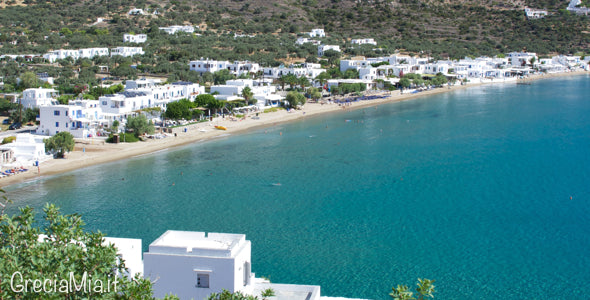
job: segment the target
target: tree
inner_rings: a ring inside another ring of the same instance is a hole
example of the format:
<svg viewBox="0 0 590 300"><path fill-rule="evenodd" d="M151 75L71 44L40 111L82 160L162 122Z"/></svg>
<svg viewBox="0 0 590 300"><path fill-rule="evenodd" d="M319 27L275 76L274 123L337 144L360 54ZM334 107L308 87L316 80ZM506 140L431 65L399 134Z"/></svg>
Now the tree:
<svg viewBox="0 0 590 300"><path fill-rule="evenodd" d="M249 101L253 96L254 95L250 87L248 86L246 86L242 91L242 97L246 100L247 104Z"/></svg>
<svg viewBox="0 0 590 300"><path fill-rule="evenodd" d="M35 73L29 71L24 73L21 78L21 84L23 87L23 89L34 88L38 87L39 85L37 77Z"/></svg>
<svg viewBox="0 0 590 300"><path fill-rule="evenodd" d="M165 117L170 119L179 120L181 119L190 120L192 116L192 112L191 109L195 107L194 103L187 99L181 99L181 100L169 103L168 103L165 114Z"/></svg>
<svg viewBox="0 0 590 300"><path fill-rule="evenodd" d="M404 77L399 80L399 85L403 88L407 88L409 87L411 83L409 79L405 77Z"/></svg>
<svg viewBox="0 0 590 300"><path fill-rule="evenodd" d="M135 136L138 137L146 133L151 134L153 134L155 130L154 126L152 122L147 120L146 116L142 114L141 114L136 117L128 117L127 120L127 128L133 130Z"/></svg>
<svg viewBox="0 0 590 300"><path fill-rule="evenodd" d="M433 284L434 280L424 279L419 278L417 285L417 290L419 294L418 300L423 300L426 298L434 298L435 286ZM395 300L411 300L415 299L412 291L410 291L407 285L397 285L397 287L393 288L391 293L389 295Z"/></svg>
<svg viewBox="0 0 590 300"><path fill-rule="evenodd" d="M112 122L111 129L112 127L112 132L118 132L118 128L120 124L121 123L117 120L115 120Z"/></svg>
<svg viewBox="0 0 590 300"><path fill-rule="evenodd" d="M207 107L209 103L215 100L216 100L214 96L210 94L199 94L195 99L195 103L197 107Z"/></svg>
<svg viewBox="0 0 590 300"><path fill-rule="evenodd" d="M84 230L84 223L78 214L62 215L56 206L47 204L43 210L45 214L43 225L38 228L33 209L29 207L21 208L19 215L7 216L2 208L0 216L0 258L0 299L37 298L41 295L46 299L60 299L66 297L72 299L153 299L152 285L149 280L137 276L133 279L119 275L128 273L123 260L117 255L117 249L111 244L104 244L104 234L100 232L88 232ZM63 280L69 281L71 275L78 282L82 281L86 273L86 279L91 280L92 288L78 288L66 282L65 287L72 287L71 293L65 293ZM34 284L38 280L44 284L42 294L33 292ZM20 285L20 278L34 280L24 291L24 284ZM3 208L11 201L4 198L6 203L0 203ZM99 291L96 286L102 286ZM14 288L11 287L11 280Z"/></svg>
<svg viewBox="0 0 590 300"><path fill-rule="evenodd" d="M306 101L306 99L304 95L300 93L293 91L292 91L287 94L286 99L289 108L296 108L300 105L304 105Z"/></svg>
<svg viewBox="0 0 590 300"><path fill-rule="evenodd" d="M66 131L62 131L49 138L44 140L46 151L50 152L54 152L56 157L60 158L64 158L66 152L70 152L74 150L75 143L74 138L72 134Z"/></svg>

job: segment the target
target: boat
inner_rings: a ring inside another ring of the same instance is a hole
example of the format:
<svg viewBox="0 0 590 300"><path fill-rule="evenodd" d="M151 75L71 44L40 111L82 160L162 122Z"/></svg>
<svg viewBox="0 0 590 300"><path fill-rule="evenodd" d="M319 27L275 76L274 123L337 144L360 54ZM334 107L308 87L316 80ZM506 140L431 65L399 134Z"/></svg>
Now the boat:
<svg viewBox="0 0 590 300"><path fill-rule="evenodd" d="M223 126L217 125L213 127L217 128L215 129L223 130L227 130L227 128Z"/></svg>

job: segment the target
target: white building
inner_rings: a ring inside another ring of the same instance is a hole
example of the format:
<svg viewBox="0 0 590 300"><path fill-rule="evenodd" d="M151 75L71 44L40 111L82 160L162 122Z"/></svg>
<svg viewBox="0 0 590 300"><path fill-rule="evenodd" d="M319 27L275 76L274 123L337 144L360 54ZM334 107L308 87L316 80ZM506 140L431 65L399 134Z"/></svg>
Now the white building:
<svg viewBox="0 0 590 300"><path fill-rule="evenodd" d="M202 57L200 60L192 61L189 62L189 69L197 72L201 75L204 73L208 72L213 73L223 69L226 69L228 67L229 63L228 61L220 61L205 59L205 61Z"/></svg>
<svg viewBox="0 0 590 300"><path fill-rule="evenodd" d="M57 60L65 59L69 57L70 57L75 60L77 60L80 56L79 50L69 50L59 49L61 50L56 50L48 52L48 53L43 55L43 58L47 59L48 61L52 63L56 61Z"/></svg>
<svg viewBox="0 0 590 300"><path fill-rule="evenodd" d="M312 29L310 33L309 31L309 36L313 38L314 37L326 37L326 35L324 31L324 29Z"/></svg>
<svg viewBox="0 0 590 300"><path fill-rule="evenodd" d="M116 48L112 48L111 51L111 57L118 55L125 56L123 57L128 57L136 55L143 55L144 53L143 48L141 47L118 47Z"/></svg>
<svg viewBox="0 0 590 300"><path fill-rule="evenodd" d="M140 9L134 8L135 9L131 9L128 13L128 15L143 15L146 13L142 10L144 9Z"/></svg>
<svg viewBox="0 0 590 300"><path fill-rule="evenodd" d="M159 29L164 31L169 34L175 34L178 32L190 33L194 33L195 30L193 26L187 25L188 26L172 25L174 26L163 27L159 27Z"/></svg>
<svg viewBox="0 0 590 300"><path fill-rule="evenodd" d="M85 48L83 49L79 49L79 57L82 58L93 58L97 56L108 56L109 52L108 48Z"/></svg>
<svg viewBox="0 0 590 300"><path fill-rule="evenodd" d="M271 67L263 69L263 76L272 78L276 79L289 74L292 74L298 77L304 76L309 79L314 79L321 73L326 71L326 69L321 68L321 64L305 63L300 65L292 65L288 67Z"/></svg>
<svg viewBox="0 0 590 300"><path fill-rule="evenodd" d="M204 93L204 87L190 82L178 82L166 85L157 85L158 80L151 80L142 79L134 81L128 80L126 83L127 89L123 92L112 95L107 95L100 97L98 101L104 117L109 123L115 120L124 121L129 115L133 115L135 111L146 108L153 107L159 107L165 109L167 104L182 99L187 99L193 101L197 95Z"/></svg>
<svg viewBox="0 0 590 300"><path fill-rule="evenodd" d="M321 41L314 40L304 37L300 37L296 40L296 44L301 45L305 44L306 43L312 43L314 45L320 45L321 43Z"/></svg>
<svg viewBox="0 0 590 300"><path fill-rule="evenodd" d="M12 156L9 161L3 163L7 165L30 167L37 161L44 161L52 157L46 154L45 149L45 145L43 141L44 137L35 136L28 133L20 133L16 135L16 139L14 142L0 146L0 150L4 150L1 152L12 152Z"/></svg>
<svg viewBox="0 0 590 300"><path fill-rule="evenodd" d="M137 43L145 43L147 40L147 35L145 34L124 34L123 36L123 40L124 42Z"/></svg>
<svg viewBox="0 0 590 300"><path fill-rule="evenodd" d="M325 51L332 50L339 52L341 52L340 47L337 45L319 45L318 48L318 57L320 57L324 55Z"/></svg>
<svg viewBox="0 0 590 300"><path fill-rule="evenodd" d="M54 98L58 95L58 91L53 89L37 88L30 88L23 91L23 96L20 100L21 105L24 109L28 108L32 108L54 104L58 101Z"/></svg>
<svg viewBox="0 0 590 300"><path fill-rule="evenodd" d="M449 64L441 63L431 63L433 64L429 64L425 65L424 70L424 74L430 74L435 75L439 73L446 74L447 74L450 67Z"/></svg>
<svg viewBox="0 0 590 300"><path fill-rule="evenodd" d="M108 48L84 48L86 49L58 50L50 51L42 56L46 59L51 63L55 62L57 60L65 59L70 57L74 60L81 58L92 58L96 56L108 56L109 54Z"/></svg>
<svg viewBox="0 0 590 300"><path fill-rule="evenodd" d="M149 246L149 251L144 254L144 276L155 282L153 286L155 297L161 298L168 294L174 294L183 299L204 299L213 292L220 292L224 289L232 292L252 293L254 275L251 271L251 244L243 234L227 234L196 232L167 231Z"/></svg>
<svg viewBox="0 0 590 300"><path fill-rule="evenodd" d="M204 299L213 292L220 292L225 289L232 293L237 291L251 295L260 296L261 291L268 288L275 290L276 299L311 300L320 300L320 286L314 286L279 284L273 284L261 279L257 279L251 271L251 242L242 234L233 234L194 232L174 231L167 231L149 246L149 251L144 253L144 276L154 282L153 287L155 297L160 298L168 294L175 294L181 299Z"/></svg>
<svg viewBox="0 0 590 300"><path fill-rule="evenodd" d="M372 38L365 38L361 39L352 39L351 42L352 44L356 44L361 45L368 44L377 45L377 42Z"/></svg>
<svg viewBox="0 0 590 300"><path fill-rule="evenodd" d="M528 8L525 8L525 14L528 20L529 19L538 19L543 18L548 15L548 12L545 10L540 10Z"/></svg>
<svg viewBox="0 0 590 300"><path fill-rule="evenodd" d="M251 74L256 73L260 71L260 67L258 63L254 63L246 61L241 62L239 61L234 61L232 64L228 61L220 61L205 59L205 60L201 58L200 60L192 61L189 62L189 69L197 72L201 75L207 72L213 73L221 70L226 69L232 74L239 76L242 74Z"/></svg>
<svg viewBox="0 0 590 300"><path fill-rule="evenodd" d="M512 52L507 54L508 59L512 66L524 66L528 64L530 64L531 59L538 60L536 53L528 52Z"/></svg>
<svg viewBox="0 0 590 300"><path fill-rule="evenodd" d="M76 138L85 138L91 136L95 136L100 125L106 125L107 121L102 118L102 112L99 106L99 101L95 100L76 100L67 105L55 105L41 106L38 120L40 124L37 130L37 134L52 136L59 132L65 131L69 132Z"/></svg>

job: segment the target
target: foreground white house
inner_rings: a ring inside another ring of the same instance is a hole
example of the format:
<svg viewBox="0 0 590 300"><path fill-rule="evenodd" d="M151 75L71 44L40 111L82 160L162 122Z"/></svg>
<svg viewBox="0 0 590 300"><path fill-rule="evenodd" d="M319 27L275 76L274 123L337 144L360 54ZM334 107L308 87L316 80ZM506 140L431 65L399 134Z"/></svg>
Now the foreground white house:
<svg viewBox="0 0 590 300"><path fill-rule="evenodd" d="M148 252L144 252L144 276L154 282L154 297L163 297L167 294L175 294L181 299L204 299L212 293L219 292L225 289L231 292L240 292L260 297L262 290L270 287L275 291L276 299L311 300L320 300L320 286L315 286L280 284L272 284L265 280L255 278L255 274L251 272L251 242L242 234L211 233L179 231L168 231L150 244Z"/></svg>

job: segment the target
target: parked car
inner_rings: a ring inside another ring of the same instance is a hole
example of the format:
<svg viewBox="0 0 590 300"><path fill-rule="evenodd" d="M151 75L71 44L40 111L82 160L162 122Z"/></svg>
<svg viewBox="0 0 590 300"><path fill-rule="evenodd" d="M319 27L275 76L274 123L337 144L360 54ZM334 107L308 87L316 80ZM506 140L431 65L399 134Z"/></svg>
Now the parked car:
<svg viewBox="0 0 590 300"><path fill-rule="evenodd" d="M11 124L8 129L11 130L19 129L23 126L22 125L20 122L16 122L16 123Z"/></svg>
<svg viewBox="0 0 590 300"><path fill-rule="evenodd" d="M10 123L10 119L4 119L2 123L4 125L9 125Z"/></svg>

